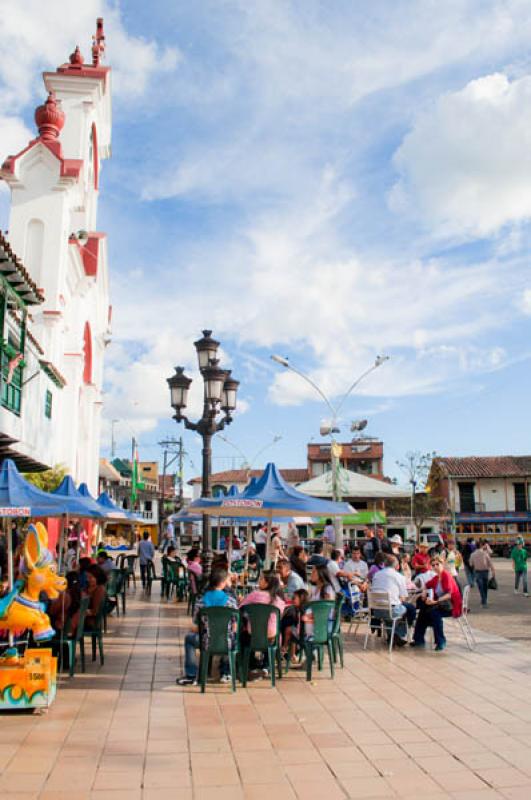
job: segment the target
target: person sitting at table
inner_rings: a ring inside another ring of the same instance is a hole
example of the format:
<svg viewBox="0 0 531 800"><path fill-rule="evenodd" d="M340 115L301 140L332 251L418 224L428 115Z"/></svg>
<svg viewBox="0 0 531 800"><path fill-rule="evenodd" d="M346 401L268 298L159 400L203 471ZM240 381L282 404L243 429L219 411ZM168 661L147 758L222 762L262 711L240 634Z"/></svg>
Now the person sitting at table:
<svg viewBox="0 0 531 800"><path fill-rule="evenodd" d="M177 563L181 559L179 559L176 547L172 545L166 547L165 556L166 560L173 564Z"/></svg>
<svg viewBox="0 0 531 800"><path fill-rule="evenodd" d="M395 644L402 646L407 643L407 628L406 621L410 626L414 623L416 615L415 606L407 602L408 592L407 584L403 575L398 571L399 565L398 559L393 554L385 554L383 568L375 574L372 580L371 590L375 592L387 592L392 609L392 617L397 619ZM378 617L378 613L374 612L373 616Z"/></svg>
<svg viewBox="0 0 531 800"><path fill-rule="evenodd" d="M240 603L240 609L246 608L245 606L256 603L261 604L272 605L279 609L281 616L284 611L286 605L282 595L282 590L279 578L276 573L269 572L260 574L258 588L249 593ZM276 614L270 614L267 633L270 640L274 640L277 633ZM243 619L241 637L242 645L250 640L249 632L247 628L247 624L244 615ZM253 657L251 664L251 668L255 668L258 664ZM264 678L268 676L268 670L262 668Z"/></svg>
<svg viewBox="0 0 531 800"><path fill-rule="evenodd" d="M301 576L292 570L290 562L286 559L280 559L277 565L277 569L284 587L285 593L290 598L296 590L305 588L305 583Z"/></svg>
<svg viewBox="0 0 531 800"><path fill-rule="evenodd" d="M186 634L184 643L185 649L185 674L181 677L176 679L176 683L182 686L191 685L196 682L198 669L196 651L200 646L198 622L201 609L215 607L237 608L236 599L226 590L229 583L229 575L226 569L212 568L207 589L205 593L197 599L194 614L192 630ZM228 658L223 657L220 661L220 679L222 683L230 682Z"/></svg>
<svg viewBox="0 0 531 800"><path fill-rule="evenodd" d="M249 570L256 574L260 572L262 566L262 562L258 554L257 549L255 544L251 542L248 547L248 556L247 561Z"/></svg>
<svg viewBox="0 0 531 800"><path fill-rule="evenodd" d="M430 563L430 556L428 552L429 544L421 542L419 545L417 550L413 556L411 564L413 569L417 575L424 573L429 569Z"/></svg>
<svg viewBox="0 0 531 800"><path fill-rule="evenodd" d="M309 558L307 562L307 566L325 566L328 562L328 558L323 555L324 544L321 540L317 540L314 544L313 549L313 553Z"/></svg>
<svg viewBox="0 0 531 800"><path fill-rule="evenodd" d="M50 618L52 628L57 631L62 631L68 618L73 616L79 610L81 597L81 591L79 579L79 573L76 571L70 571L66 574L67 590L56 598L52 600L48 608L48 614Z"/></svg>
<svg viewBox="0 0 531 800"><path fill-rule="evenodd" d="M300 545L293 546L289 560L293 571L297 573L302 579L305 584L307 578L306 567L308 558L304 548Z"/></svg>
<svg viewBox="0 0 531 800"><path fill-rule="evenodd" d="M85 617L84 630L94 630L96 618L105 599L106 592L107 574L96 564L91 564L85 572L87 586L86 591L82 591L82 596L88 596L89 600L89 605ZM72 616L71 633L75 634L79 621L79 608Z"/></svg>
<svg viewBox="0 0 531 800"><path fill-rule="evenodd" d="M335 600L336 592L327 567L317 566L313 566L312 573L310 579L309 598L310 602L314 601L325 600L331 601ZM304 632L305 638L310 638L313 634L314 629L313 624L313 618L311 606L307 608L302 616L302 620L304 624ZM328 620L329 627L333 624L335 616L334 610L332 608Z"/></svg>
<svg viewBox="0 0 531 800"><path fill-rule="evenodd" d="M359 546L354 546L349 556L345 561L343 567L345 571L352 573L354 582L358 583L362 583L366 581L368 576L369 568L366 562L362 558L361 550Z"/></svg>
<svg viewBox="0 0 531 800"><path fill-rule="evenodd" d="M287 606L281 619L281 627L282 649L285 658L289 652L290 661L294 661L297 646L301 640L301 632L302 618L309 601L309 592L305 589L299 589L294 592L291 605Z"/></svg>
<svg viewBox="0 0 531 800"><path fill-rule="evenodd" d="M193 572L196 577L200 578L203 572L200 553L198 548L191 548L188 552L186 556L186 565L189 571L189 572Z"/></svg>
<svg viewBox="0 0 531 800"><path fill-rule="evenodd" d="M346 570L340 566L340 561L342 557L342 551L338 549L332 549L331 557L326 566L330 580L336 593L339 593L342 589L342 581L351 581L353 577L353 573Z"/></svg>
<svg viewBox="0 0 531 800"><path fill-rule="evenodd" d="M369 568L368 575L368 579L369 583L372 583L374 577L378 572L384 568L385 555L382 551L378 551L375 555L373 565Z"/></svg>
<svg viewBox="0 0 531 800"><path fill-rule="evenodd" d="M116 567L114 560L109 556L105 550L99 550L97 554L96 562L99 567L107 574Z"/></svg>
<svg viewBox="0 0 531 800"><path fill-rule="evenodd" d="M435 646L435 651L443 651L446 646L446 640L444 634L443 619L448 616L459 617L462 612L462 597L458 586L451 574L447 571L441 558L435 556L430 563L435 575L426 585L422 598L418 601L419 611L415 627L413 639L411 646L419 648L425 647L425 632L428 627L432 627L434 632Z"/></svg>

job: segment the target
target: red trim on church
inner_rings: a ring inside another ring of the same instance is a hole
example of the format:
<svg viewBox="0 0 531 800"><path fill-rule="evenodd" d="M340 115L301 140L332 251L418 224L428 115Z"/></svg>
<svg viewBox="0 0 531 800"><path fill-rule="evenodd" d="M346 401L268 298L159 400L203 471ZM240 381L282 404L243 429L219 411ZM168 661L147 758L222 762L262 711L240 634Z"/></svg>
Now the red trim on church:
<svg viewBox="0 0 531 800"><path fill-rule="evenodd" d="M87 234L87 243L82 246L76 236L69 237L69 244L77 245L82 260L85 273L87 277L97 277L98 273L99 257L99 241L107 236L105 233L97 232L91 232Z"/></svg>
<svg viewBox="0 0 531 800"><path fill-rule="evenodd" d="M92 384L92 336L89 322L87 321L84 328L84 342L83 346L84 356L84 361L83 380L85 384Z"/></svg>
<svg viewBox="0 0 531 800"><path fill-rule="evenodd" d="M61 177L70 177L78 180L83 167L83 161L78 159L66 159L62 157L62 149L59 142L45 142L39 137L30 142L28 146L14 156L8 156L2 165L1 169L3 173L15 175L15 162L19 159L35 146L40 144L46 147L61 163L60 174Z"/></svg>
<svg viewBox="0 0 531 800"><path fill-rule="evenodd" d="M97 128L93 121L92 126L92 147L93 167L93 171L94 189L98 191L99 185L99 163L98 142Z"/></svg>

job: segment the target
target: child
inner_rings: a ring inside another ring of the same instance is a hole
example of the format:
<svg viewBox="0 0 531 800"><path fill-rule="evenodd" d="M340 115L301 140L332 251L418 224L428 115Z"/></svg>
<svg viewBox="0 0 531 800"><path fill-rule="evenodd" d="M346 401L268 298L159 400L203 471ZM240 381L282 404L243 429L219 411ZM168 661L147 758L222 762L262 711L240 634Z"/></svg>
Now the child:
<svg viewBox="0 0 531 800"><path fill-rule="evenodd" d="M295 660L296 651L297 647L301 640L301 624L304 613L309 601L309 592L305 589L298 589L293 593L292 604L286 610L281 621L281 625L284 656L290 661Z"/></svg>

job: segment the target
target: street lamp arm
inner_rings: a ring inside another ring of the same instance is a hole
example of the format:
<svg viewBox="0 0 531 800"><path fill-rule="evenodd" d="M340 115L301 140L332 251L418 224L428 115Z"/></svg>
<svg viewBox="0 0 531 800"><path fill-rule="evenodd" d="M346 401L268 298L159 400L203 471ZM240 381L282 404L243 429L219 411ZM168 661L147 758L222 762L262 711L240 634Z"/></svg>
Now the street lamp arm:
<svg viewBox="0 0 531 800"><path fill-rule="evenodd" d="M272 440L262 447L254 456L251 462L251 467L255 464L260 455L264 452L270 447L274 445L282 437L279 437L275 436Z"/></svg>
<svg viewBox="0 0 531 800"><path fill-rule="evenodd" d="M314 388L314 389L324 401L330 410L332 414L333 418L332 422L334 422L336 417L336 413L333 406L328 398L316 383L307 375L298 369L293 367L286 359L278 362L302 378L310 385Z"/></svg>
<svg viewBox="0 0 531 800"><path fill-rule="evenodd" d="M335 410L336 417L341 409L349 396L356 387L360 384L362 380L366 377L373 371L377 369L388 357L380 357L376 359L375 363L353 382L341 399Z"/></svg>
<svg viewBox="0 0 531 800"><path fill-rule="evenodd" d="M191 421L182 413L178 412L178 413L174 415L174 419L178 422L184 422L185 428L194 431L198 431L199 425Z"/></svg>

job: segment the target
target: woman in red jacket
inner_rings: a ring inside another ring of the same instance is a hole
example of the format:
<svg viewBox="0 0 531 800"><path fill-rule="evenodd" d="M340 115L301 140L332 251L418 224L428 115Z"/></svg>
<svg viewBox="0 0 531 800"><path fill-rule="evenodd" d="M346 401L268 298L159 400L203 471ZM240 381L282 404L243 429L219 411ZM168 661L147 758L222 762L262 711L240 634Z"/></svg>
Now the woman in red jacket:
<svg viewBox="0 0 531 800"><path fill-rule="evenodd" d="M443 625L443 619L448 616L459 617L462 612L462 600L458 585L448 571L445 570L444 563L439 557L432 557L431 562L431 568L437 575L427 582L423 596L419 603L419 612L415 627L413 641L411 645L417 647L425 647L425 632L427 627L433 627L436 646L434 650L441 651L446 647Z"/></svg>

